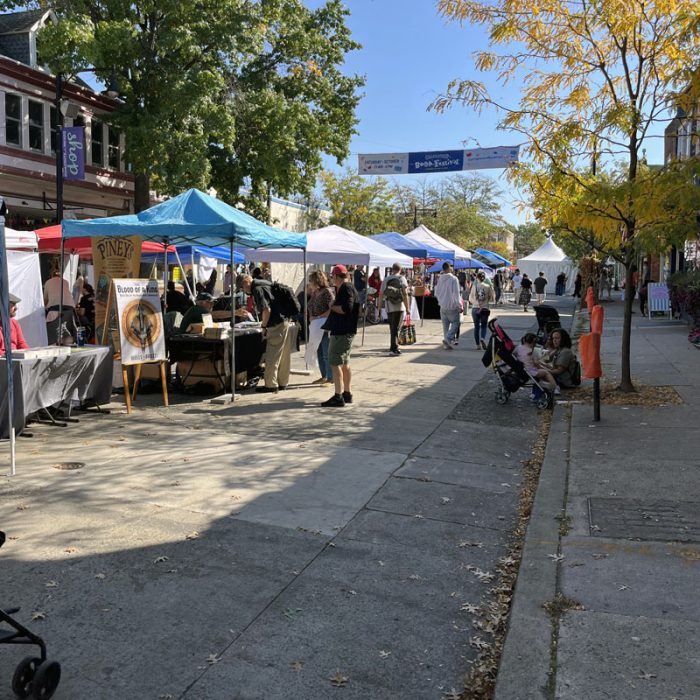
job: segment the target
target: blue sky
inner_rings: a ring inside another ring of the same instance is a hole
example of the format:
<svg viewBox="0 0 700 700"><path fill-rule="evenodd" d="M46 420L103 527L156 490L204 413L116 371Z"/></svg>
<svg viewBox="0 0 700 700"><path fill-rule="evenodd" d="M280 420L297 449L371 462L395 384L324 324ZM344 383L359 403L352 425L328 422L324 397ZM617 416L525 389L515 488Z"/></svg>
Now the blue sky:
<svg viewBox="0 0 700 700"><path fill-rule="evenodd" d="M474 70L473 52L488 48L488 39L483 28L448 22L437 14L436 0L343 0L351 13L347 20L354 37L364 47L348 56L346 72L364 74L367 81L357 115L360 121L351 144L351 155L346 164L357 168L357 153L399 152L518 145L521 136L495 130L497 115L493 112L478 114L471 109L457 106L441 114L427 111L427 107L453 79L473 77L485 83L492 97L501 103L516 106L518 102L518 84L503 88L490 74L478 73ZM518 193L506 180L502 170L483 170L477 172L495 179L503 192L500 214L510 223L517 224L530 220L530 210L519 212L517 207ZM663 140L655 139L649 142L649 163L663 163ZM330 171L343 170L329 158L325 165ZM408 183L419 177L439 177L403 175L400 181ZM324 0L306 0L309 7L320 6Z"/></svg>
<svg viewBox="0 0 700 700"><path fill-rule="evenodd" d="M366 75L364 95L357 111L359 123L351 145L351 155L346 164L356 169L358 153L394 152L483 147L518 144L518 136L496 131L494 114L478 114L471 109L455 107L441 114L427 111L428 106L447 86L451 79L474 76L472 52L488 47L482 28L462 27L437 15L435 0L344 0L351 14L347 21L355 38L364 48L349 55L345 71ZM502 170L481 170L480 174L495 178L503 192L502 214L506 220L516 224L527 220L527 213L518 213L514 203L518 194L505 179ZM513 103L518 95L492 82L488 83L493 96ZM429 175L403 175L400 181L408 184L419 178L437 178ZM342 171L330 158L326 163L328 170ZM307 0L309 7L321 5L321 0Z"/></svg>

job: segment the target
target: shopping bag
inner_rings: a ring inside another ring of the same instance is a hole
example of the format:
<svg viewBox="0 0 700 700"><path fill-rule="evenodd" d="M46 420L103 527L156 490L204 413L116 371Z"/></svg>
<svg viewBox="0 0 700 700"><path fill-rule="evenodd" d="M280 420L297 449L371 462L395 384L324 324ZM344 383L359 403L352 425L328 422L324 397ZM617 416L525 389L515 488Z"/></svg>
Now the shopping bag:
<svg viewBox="0 0 700 700"><path fill-rule="evenodd" d="M416 343L416 333L415 326L412 322L409 314L407 314L402 328L400 329L398 341L400 345L408 345Z"/></svg>

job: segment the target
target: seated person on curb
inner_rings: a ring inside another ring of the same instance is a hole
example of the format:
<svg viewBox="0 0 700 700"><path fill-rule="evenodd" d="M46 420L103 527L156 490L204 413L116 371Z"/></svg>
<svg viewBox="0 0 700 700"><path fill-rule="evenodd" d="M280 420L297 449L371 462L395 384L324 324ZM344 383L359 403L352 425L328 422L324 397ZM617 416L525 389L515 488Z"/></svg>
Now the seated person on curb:
<svg viewBox="0 0 700 700"><path fill-rule="evenodd" d="M198 324L203 322L203 315L211 313L214 303L213 297L208 292L200 292L196 298L196 305L187 310L182 319L179 329L180 334L189 332L190 327L194 324Z"/></svg>
<svg viewBox="0 0 700 700"><path fill-rule="evenodd" d="M576 359L575 355L572 349L572 342L568 332L561 328L553 330L550 335L547 347L547 352L545 356L545 361L550 373L556 381L558 386L564 388L571 388L575 386L572 373Z"/></svg>
<svg viewBox="0 0 700 700"><path fill-rule="evenodd" d="M9 297L10 336L11 350L19 350L28 349L29 347L24 337L19 321L15 318L17 310L17 305L21 300L10 292ZM4 333L2 331L2 322L0 318L0 357L5 355Z"/></svg>
<svg viewBox="0 0 700 700"><path fill-rule="evenodd" d="M533 333L526 333L521 340L521 344L514 349L514 355L524 366L527 373L536 379L548 389L557 395L559 393L559 389L554 378L548 369L536 359L535 355L536 335Z"/></svg>

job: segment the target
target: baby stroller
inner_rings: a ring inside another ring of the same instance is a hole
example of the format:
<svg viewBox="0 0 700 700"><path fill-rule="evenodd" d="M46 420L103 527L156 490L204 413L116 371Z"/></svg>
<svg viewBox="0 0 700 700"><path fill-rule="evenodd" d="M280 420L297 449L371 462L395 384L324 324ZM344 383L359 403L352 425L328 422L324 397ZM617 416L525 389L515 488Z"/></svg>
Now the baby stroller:
<svg viewBox="0 0 700 700"><path fill-rule="evenodd" d="M47 660L46 647L42 639L31 632L10 616L18 611L18 609L0 609L0 624L12 628L8 630L0 625L0 644L27 645L33 645L39 647L39 656L27 656L18 664L12 678L11 686L16 698L31 698L35 700L47 700L52 697L60 682L61 672L60 663ZM0 531L0 547L4 543L6 534Z"/></svg>
<svg viewBox="0 0 700 700"><path fill-rule="evenodd" d="M523 387L531 387L535 398L535 403L538 408L545 409L553 407L554 394L538 382L536 378L529 375L524 366L513 354L515 344L494 318L488 322L488 327L491 332L491 336L482 360L485 367L491 367L499 380L499 386L495 394L495 399L498 404L503 405L509 401L510 395Z"/></svg>
<svg viewBox="0 0 700 700"><path fill-rule="evenodd" d="M557 309L551 306L545 305L540 305L534 307L538 325L537 340L538 345L545 345L551 332L555 329L560 327L560 318Z"/></svg>

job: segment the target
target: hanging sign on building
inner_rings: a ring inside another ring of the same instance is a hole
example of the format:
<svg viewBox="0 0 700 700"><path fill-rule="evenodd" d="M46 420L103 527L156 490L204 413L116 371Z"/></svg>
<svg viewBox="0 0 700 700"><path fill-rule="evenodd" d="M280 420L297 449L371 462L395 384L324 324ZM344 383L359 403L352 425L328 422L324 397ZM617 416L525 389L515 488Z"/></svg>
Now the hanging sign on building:
<svg viewBox="0 0 700 700"><path fill-rule="evenodd" d="M64 180L85 180L84 133L84 127L63 127L61 131L63 162L63 176Z"/></svg>
<svg viewBox="0 0 700 700"><path fill-rule="evenodd" d="M513 147L501 147L460 150L453 150L422 152L371 154L359 154L358 159L358 173L362 175L389 175L431 173L483 169L492 169L505 168L519 160L519 146Z"/></svg>

